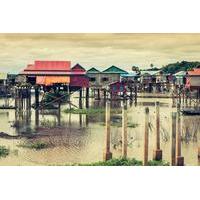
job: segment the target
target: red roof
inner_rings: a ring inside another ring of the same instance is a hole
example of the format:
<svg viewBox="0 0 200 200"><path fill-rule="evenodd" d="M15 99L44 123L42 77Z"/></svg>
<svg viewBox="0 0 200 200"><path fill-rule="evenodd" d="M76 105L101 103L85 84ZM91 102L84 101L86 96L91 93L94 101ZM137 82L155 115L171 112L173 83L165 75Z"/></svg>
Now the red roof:
<svg viewBox="0 0 200 200"><path fill-rule="evenodd" d="M86 73L82 71L33 71L25 70L21 72L18 74L27 75L62 75L60 76L65 75L85 75Z"/></svg>
<svg viewBox="0 0 200 200"><path fill-rule="evenodd" d="M188 75L193 76L200 76L200 68L196 68L190 71L188 71Z"/></svg>
<svg viewBox="0 0 200 200"><path fill-rule="evenodd" d="M34 65L34 69L30 69L32 70L43 71L70 71L71 66L71 62L69 61L35 61Z"/></svg>
<svg viewBox="0 0 200 200"><path fill-rule="evenodd" d="M81 65L77 63L75 66L73 66L71 70L74 71L81 71L85 72L86 71Z"/></svg>
<svg viewBox="0 0 200 200"><path fill-rule="evenodd" d="M76 65L73 70L72 68L71 70L71 62L69 61L35 61L34 64L30 64L19 74L28 75L37 75L41 76L46 75L58 75L62 76L67 75L85 75L86 73L80 65Z"/></svg>

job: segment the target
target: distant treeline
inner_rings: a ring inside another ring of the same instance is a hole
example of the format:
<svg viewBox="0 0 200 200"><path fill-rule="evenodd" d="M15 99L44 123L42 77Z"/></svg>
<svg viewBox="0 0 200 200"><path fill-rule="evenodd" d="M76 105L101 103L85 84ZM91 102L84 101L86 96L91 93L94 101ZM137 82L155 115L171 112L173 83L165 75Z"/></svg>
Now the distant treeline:
<svg viewBox="0 0 200 200"><path fill-rule="evenodd" d="M185 71L190 70L199 66L200 64L200 62L197 61L195 62L181 61L183 62L178 62L170 64L167 65L162 68L163 72L170 73L175 73L181 71Z"/></svg>
<svg viewBox="0 0 200 200"><path fill-rule="evenodd" d="M161 70L166 73L172 73L172 74L176 73L180 71L185 71L190 70L197 67L200 67L200 62L198 61L190 62L186 61L183 61L174 63L166 64L168 65L161 67L163 68L159 68L153 67L147 70Z"/></svg>

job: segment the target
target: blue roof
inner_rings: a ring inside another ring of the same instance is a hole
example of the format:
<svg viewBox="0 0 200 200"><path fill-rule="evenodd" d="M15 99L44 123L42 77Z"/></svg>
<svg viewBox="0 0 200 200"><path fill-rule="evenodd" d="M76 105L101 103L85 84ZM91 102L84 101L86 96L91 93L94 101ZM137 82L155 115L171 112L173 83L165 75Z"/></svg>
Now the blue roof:
<svg viewBox="0 0 200 200"><path fill-rule="evenodd" d="M176 73L175 72L175 76L185 76L186 74L186 72L184 71L180 71Z"/></svg>
<svg viewBox="0 0 200 200"><path fill-rule="evenodd" d="M137 76L137 73L135 72L130 72L127 74L121 74L121 77L133 77Z"/></svg>
<svg viewBox="0 0 200 200"><path fill-rule="evenodd" d="M155 74L160 73L160 70L153 70L155 71L151 70L153 71L149 70L145 70L147 71L141 71L141 75L146 75L144 74L153 75L157 75Z"/></svg>

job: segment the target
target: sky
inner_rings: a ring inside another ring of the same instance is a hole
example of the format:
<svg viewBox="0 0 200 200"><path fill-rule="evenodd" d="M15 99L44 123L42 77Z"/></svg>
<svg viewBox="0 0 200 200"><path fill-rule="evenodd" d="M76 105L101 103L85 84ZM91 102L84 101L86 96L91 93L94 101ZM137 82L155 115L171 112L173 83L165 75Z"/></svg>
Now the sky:
<svg viewBox="0 0 200 200"><path fill-rule="evenodd" d="M166 64L184 60L189 61L200 61L200 34L144 34L104 33L93 34L88 33L48 34L37 33L35 34L6 34L0 33L0 72L17 72L25 68L27 64L34 63L35 60L67 60L72 62L72 66L78 63L87 68L98 66L104 68L113 65L120 67L126 70L131 70L131 66L137 66L142 69L149 68L151 63L156 67L161 67Z"/></svg>

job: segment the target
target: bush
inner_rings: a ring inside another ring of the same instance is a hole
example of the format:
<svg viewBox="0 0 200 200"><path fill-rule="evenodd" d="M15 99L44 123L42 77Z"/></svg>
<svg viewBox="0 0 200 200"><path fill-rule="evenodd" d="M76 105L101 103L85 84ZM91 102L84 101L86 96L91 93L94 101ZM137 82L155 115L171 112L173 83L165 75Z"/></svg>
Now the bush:
<svg viewBox="0 0 200 200"><path fill-rule="evenodd" d="M39 141L34 141L36 142L28 142L23 144L17 145L20 147L32 149L39 150L44 149L49 147L48 143L43 142Z"/></svg>
<svg viewBox="0 0 200 200"><path fill-rule="evenodd" d="M0 146L0 157L7 157L5 156L9 155L9 149L8 149L4 146Z"/></svg>
<svg viewBox="0 0 200 200"><path fill-rule="evenodd" d="M133 158L134 159L120 158L115 158L111 159L107 161L103 161L87 164L78 164L78 166L140 166L142 165L142 161L139 161Z"/></svg>
<svg viewBox="0 0 200 200"><path fill-rule="evenodd" d="M160 160L162 161L150 160L152 161L148 161L148 166L168 166L171 164L168 162L164 161Z"/></svg>

